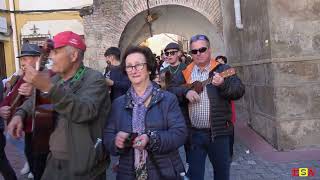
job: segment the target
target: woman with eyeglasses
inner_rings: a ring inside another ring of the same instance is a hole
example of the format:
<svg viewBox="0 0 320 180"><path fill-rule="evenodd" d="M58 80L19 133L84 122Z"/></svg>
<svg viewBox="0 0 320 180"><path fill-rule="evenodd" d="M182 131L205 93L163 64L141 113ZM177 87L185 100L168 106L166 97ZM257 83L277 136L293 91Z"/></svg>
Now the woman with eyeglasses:
<svg viewBox="0 0 320 180"><path fill-rule="evenodd" d="M116 99L113 103L111 112L110 112L104 132L104 142L105 146L112 155L120 155L119 165L117 173L117 180L125 180L144 180L148 179L155 180L163 179L170 180L182 179L180 175L184 173L184 168L178 150L179 147L183 145L186 139L187 133L186 125L178 104L177 98L173 94L162 90L150 80L155 77L155 58L149 48L141 47L132 47L125 52L121 65L125 73L127 73L132 85L126 94Z"/></svg>

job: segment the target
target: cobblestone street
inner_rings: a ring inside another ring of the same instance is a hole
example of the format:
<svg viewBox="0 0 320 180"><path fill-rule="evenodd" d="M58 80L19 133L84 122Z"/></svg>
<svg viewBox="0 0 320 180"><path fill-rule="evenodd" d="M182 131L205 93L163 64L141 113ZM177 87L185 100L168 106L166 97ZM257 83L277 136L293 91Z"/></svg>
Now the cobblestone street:
<svg viewBox="0 0 320 180"><path fill-rule="evenodd" d="M248 148L236 137L235 148L234 146L235 153L231 167L231 180L281 180L302 179L298 177L291 177L291 169L294 168L311 167L316 169L316 173L314 177L309 177L303 179L305 179L320 180L320 161L318 160L298 161L294 161L287 163L267 162L269 161L264 160L253 153L252 152L248 152ZM23 165L25 160L23 156L17 150L12 144L8 143L6 149L8 157L18 176L18 179L23 180L27 180L26 175L20 175L19 172ZM209 161L207 161L206 172L206 179L213 179L213 170L211 166ZM108 171L108 180L114 180L116 175L109 170Z"/></svg>

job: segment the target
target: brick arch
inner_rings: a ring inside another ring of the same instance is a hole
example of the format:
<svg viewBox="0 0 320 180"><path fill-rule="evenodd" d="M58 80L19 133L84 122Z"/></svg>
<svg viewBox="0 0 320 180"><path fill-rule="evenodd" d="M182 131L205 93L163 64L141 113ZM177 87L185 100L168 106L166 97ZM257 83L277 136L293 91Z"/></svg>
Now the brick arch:
<svg viewBox="0 0 320 180"><path fill-rule="evenodd" d="M225 51L224 46L222 34L219 30L218 26L210 21L202 14L195 10L188 7L177 5L160 5L162 6L157 6L150 9L151 14L155 14L159 17L154 21L152 23L152 30L153 34L157 34L166 33L176 34L188 39L195 34L206 34L209 38L211 42L212 46L213 54L224 54ZM119 46L123 51L130 45L138 45L142 41L150 37L150 33L148 25L145 21L145 18L147 14L146 9L129 20L121 34L119 42Z"/></svg>
<svg viewBox="0 0 320 180"><path fill-rule="evenodd" d="M121 39L128 29L128 25L136 21L136 17L146 12L147 7L146 0L93 0L93 14L87 15L83 18L84 29L87 47L85 64L97 69L102 70L105 65L103 54L104 54L105 49L111 46L118 46ZM222 18L220 4L220 0L150 0L150 8L155 9L160 9L166 7L170 7L185 8L186 13L192 13L198 16L198 20L205 21L206 27L211 27L201 32L210 35L213 40L217 39L219 41L222 51L220 52L224 53L224 47L222 29ZM178 32L173 32L171 30L166 32L156 32L153 34L166 33L171 33L181 35L188 38L189 34L185 35ZM144 17L139 20L144 22ZM199 33L196 30L192 33ZM183 14L181 18L185 18ZM201 27L199 27L199 31L201 31ZM140 36L141 39L144 36Z"/></svg>
<svg viewBox="0 0 320 180"><path fill-rule="evenodd" d="M190 8L198 12L208 19L212 24L216 24L220 31L221 29L222 31L222 18L220 5L220 1L218 0L209 0L211 1L205 0L150 0L149 3L149 7L151 8L159 6L170 5L178 5ZM120 17L121 21L121 22L120 26L124 28L129 21L134 17L140 13L146 10L147 10L147 1L145 0L124 0L126 1L122 1L122 6L121 4L122 12L123 12Z"/></svg>

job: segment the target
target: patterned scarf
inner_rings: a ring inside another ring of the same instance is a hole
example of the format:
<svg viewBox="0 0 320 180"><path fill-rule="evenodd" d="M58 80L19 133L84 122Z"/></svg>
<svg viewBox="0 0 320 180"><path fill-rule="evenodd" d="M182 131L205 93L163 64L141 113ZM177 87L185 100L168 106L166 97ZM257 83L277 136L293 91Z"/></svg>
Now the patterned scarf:
<svg viewBox="0 0 320 180"><path fill-rule="evenodd" d="M145 117L147 110L147 109L144 104L147 99L151 96L153 87L151 83L142 96L138 96L137 94L131 86L130 91L132 98L132 102L134 106L133 108L132 123L132 128L134 133L138 133L140 135L144 133L145 131ZM143 180L147 179L146 159L147 159L148 154L146 150L142 150L134 149L134 165L136 173L136 179L139 180Z"/></svg>

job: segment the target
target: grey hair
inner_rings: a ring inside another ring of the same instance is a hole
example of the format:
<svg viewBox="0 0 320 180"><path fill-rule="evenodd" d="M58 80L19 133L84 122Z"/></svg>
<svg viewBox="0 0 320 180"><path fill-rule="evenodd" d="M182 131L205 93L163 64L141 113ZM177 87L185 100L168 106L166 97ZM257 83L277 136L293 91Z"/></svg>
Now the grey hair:
<svg viewBox="0 0 320 180"><path fill-rule="evenodd" d="M78 59L76 60L83 61L84 57L84 51L80 49L72 47L73 46L66 46L66 50L68 54L69 55L70 55L75 51L79 52L78 53Z"/></svg>

